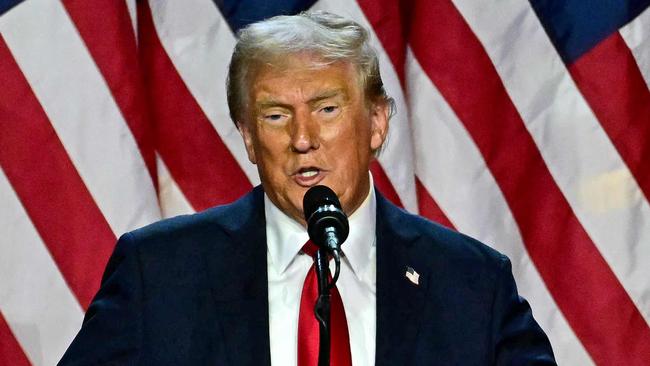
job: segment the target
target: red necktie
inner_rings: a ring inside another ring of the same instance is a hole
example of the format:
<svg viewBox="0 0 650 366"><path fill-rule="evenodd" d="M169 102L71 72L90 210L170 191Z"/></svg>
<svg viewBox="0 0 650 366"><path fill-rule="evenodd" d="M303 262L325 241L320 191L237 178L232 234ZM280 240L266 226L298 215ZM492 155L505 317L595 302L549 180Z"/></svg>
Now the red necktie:
<svg viewBox="0 0 650 366"><path fill-rule="evenodd" d="M304 283L301 297L298 330L298 366L318 366L319 339L319 325L314 315L314 308L318 295L318 285L315 267L313 264L307 275ZM335 285L331 290L331 310L330 329L331 337L330 366L352 366L347 322L341 298ZM315 258L317 246L309 240L303 247L303 252Z"/></svg>

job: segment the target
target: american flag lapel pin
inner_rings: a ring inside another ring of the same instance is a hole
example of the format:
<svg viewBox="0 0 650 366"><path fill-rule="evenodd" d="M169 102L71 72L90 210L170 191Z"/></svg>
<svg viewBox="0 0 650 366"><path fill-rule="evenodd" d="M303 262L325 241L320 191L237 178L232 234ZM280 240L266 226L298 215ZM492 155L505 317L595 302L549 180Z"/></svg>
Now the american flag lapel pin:
<svg viewBox="0 0 650 366"><path fill-rule="evenodd" d="M419 273L409 266L406 267L405 277L410 280L413 284L418 285L419 285Z"/></svg>

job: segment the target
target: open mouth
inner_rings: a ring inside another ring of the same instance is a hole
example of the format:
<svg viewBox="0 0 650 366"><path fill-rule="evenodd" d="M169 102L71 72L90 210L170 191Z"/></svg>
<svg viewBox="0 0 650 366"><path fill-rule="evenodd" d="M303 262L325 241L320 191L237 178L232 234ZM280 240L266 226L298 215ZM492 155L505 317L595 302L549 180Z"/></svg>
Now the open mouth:
<svg viewBox="0 0 650 366"><path fill-rule="evenodd" d="M301 177L308 178L315 176L319 174L319 170L316 168L304 168L306 169L301 169L298 173Z"/></svg>
<svg viewBox="0 0 650 366"><path fill-rule="evenodd" d="M299 185L307 187L315 185L319 183L324 177L323 171L315 167L305 167L297 171L294 175L294 179Z"/></svg>

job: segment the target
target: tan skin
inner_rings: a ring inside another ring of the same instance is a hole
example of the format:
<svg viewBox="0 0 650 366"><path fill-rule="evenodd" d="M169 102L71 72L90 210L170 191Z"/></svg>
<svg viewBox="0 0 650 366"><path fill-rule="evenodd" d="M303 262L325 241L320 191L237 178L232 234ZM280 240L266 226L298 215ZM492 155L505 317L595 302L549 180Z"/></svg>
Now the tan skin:
<svg viewBox="0 0 650 366"><path fill-rule="evenodd" d="M249 108L247 121L238 124L251 162L257 165L263 187L270 200L286 214L306 227L302 209L303 196L309 187L320 184L330 187L338 196L344 210L348 215L354 212L364 200L369 190L369 165L374 156L373 152L381 147L387 135L389 109L387 103L373 103L367 102L353 65L344 62L322 65L317 58L307 55L295 55L284 58L281 65L265 65L257 68L249 92Z"/></svg>

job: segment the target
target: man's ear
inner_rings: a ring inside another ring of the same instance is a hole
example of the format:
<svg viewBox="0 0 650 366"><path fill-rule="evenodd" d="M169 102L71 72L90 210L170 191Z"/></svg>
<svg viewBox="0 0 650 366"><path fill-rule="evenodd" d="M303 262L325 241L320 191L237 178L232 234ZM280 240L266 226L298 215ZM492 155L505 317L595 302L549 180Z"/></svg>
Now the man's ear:
<svg viewBox="0 0 650 366"><path fill-rule="evenodd" d="M252 132L249 127L247 123L237 122L236 124L239 131L243 139L249 160L251 163L256 164L255 149L254 151L253 137Z"/></svg>
<svg viewBox="0 0 650 366"><path fill-rule="evenodd" d="M370 114L371 126L371 134L370 147L373 152L378 151L381 147L386 139L389 126L389 120L390 108L389 103L385 102L374 104L371 108Z"/></svg>

